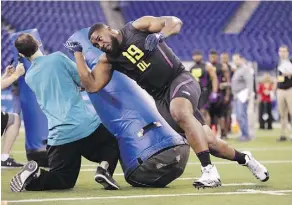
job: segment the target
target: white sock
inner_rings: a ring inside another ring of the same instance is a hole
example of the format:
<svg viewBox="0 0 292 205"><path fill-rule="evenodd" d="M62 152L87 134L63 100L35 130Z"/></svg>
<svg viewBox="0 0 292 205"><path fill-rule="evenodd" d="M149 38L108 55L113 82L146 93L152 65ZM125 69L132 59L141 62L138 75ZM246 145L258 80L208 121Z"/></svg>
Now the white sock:
<svg viewBox="0 0 292 205"><path fill-rule="evenodd" d="M107 161L103 161L100 163L100 167L101 167L106 170L108 169L109 165Z"/></svg>
<svg viewBox="0 0 292 205"><path fill-rule="evenodd" d="M1 161L5 161L9 158L9 154L1 154Z"/></svg>

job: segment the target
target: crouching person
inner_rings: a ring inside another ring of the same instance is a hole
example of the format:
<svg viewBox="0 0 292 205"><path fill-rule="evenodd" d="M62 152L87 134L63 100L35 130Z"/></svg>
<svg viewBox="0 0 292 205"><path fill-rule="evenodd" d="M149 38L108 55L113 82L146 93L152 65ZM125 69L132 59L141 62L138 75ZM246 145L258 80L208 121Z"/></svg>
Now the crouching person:
<svg viewBox="0 0 292 205"><path fill-rule="evenodd" d="M103 185L105 189L119 189L119 187L112 177L119 158L119 151L116 140L106 128L101 123L100 119L97 115L90 112L82 98L80 91L80 80L77 71L76 64L61 52L57 52L44 56L40 50L37 40L31 34L20 34L14 43L20 55L31 61L31 66L27 71L25 77L25 81L35 94L40 107L47 117L49 131L47 144L47 152L50 171L42 170L35 161L28 162L20 172L12 178L10 185L11 191L18 192L25 190L30 191L38 191L62 189L69 189L74 187L78 177L81 165L81 158L82 156L89 160L100 164L97 168L95 176L95 181Z"/></svg>

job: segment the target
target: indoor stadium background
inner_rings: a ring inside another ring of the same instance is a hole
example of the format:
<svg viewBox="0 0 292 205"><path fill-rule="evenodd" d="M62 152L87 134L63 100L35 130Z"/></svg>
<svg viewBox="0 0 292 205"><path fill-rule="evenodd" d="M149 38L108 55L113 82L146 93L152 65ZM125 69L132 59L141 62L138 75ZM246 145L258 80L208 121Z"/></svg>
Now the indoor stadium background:
<svg viewBox="0 0 292 205"><path fill-rule="evenodd" d="M265 72L275 75L278 62L278 48L285 43L292 50L292 2L237 1L233 2L220 1L206 2L191 2L169 1L165 2L141 1L104 2L88 1L32 1L1 1L1 72L3 73L6 66L10 64L12 57L10 35L16 32L36 28L40 35L46 53L58 51L65 52L63 44L75 31L88 27L99 21L104 22L117 28L121 28L125 23L145 15L162 16L178 16L184 23L181 33L166 40L168 44L184 63L189 70L192 61L192 52L199 49L203 53L204 61L208 61L208 52L213 49L219 53L226 52L232 54L239 53L254 65L259 78ZM259 133L259 140L254 141L250 144L235 144L238 142L231 142L241 149L248 147L255 150L263 150L255 153L263 160L269 162L280 160L288 162L279 168L275 162L271 169L271 175L277 177L277 181L267 185L258 185L252 179L250 183L242 176L229 178L226 183L244 182L237 187L229 186L217 191L223 195L218 194L218 204L228 204L228 195L239 189L254 189L258 188L270 190L277 190L292 189L291 144L285 145L276 144L275 139L279 134L279 130L274 130L269 133ZM198 192L189 186L185 191L183 187L188 185L178 183L176 188L184 191L178 193L187 195L191 193L201 193L207 198L186 198L182 197L174 200L163 198L147 200L138 202L133 199L126 201L117 197L109 201L97 199L96 204L165 204L166 199L168 204L192 204L196 203L209 204L217 199L215 195L208 199L208 194L204 195L204 191ZM291 195L280 198L278 203L274 197L280 197L272 191L270 195L260 194L245 195L248 199L239 195L234 200L231 195L230 204L248 204L287 204L292 203ZM1 110L20 113L19 102L15 85L1 92ZM56 194L59 198L74 197L93 197L95 188L93 184L88 190L86 181L81 181L81 187L75 189L72 194L52 193L43 193L39 196L45 198L53 198ZM112 193L97 191L95 196L137 195L146 194L150 195L163 193L168 194L178 194L177 190L142 190L134 191L127 187L125 191ZM227 166L221 169L227 179L230 173L235 174L240 169L231 169ZM12 200L18 199L7 190L1 197L5 199ZM19 195L21 199L38 198L37 194L26 197L24 193ZM270 148L278 151L270 153L262 151ZM187 174L192 178L192 171L188 169ZM263 143L260 138L270 137ZM82 200L78 202L67 204L79 204ZM275 108L275 118L277 118L277 112ZM24 149L18 145L18 150ZM85 177L86 172L79 177ZM2 180L2 190L5 185ZM43 204L52 204L52 202L47 202ZM89 100L85 94L84 99ZM9 179L4 179L7 184ZM213 194L217 190L211 190ZM88 201L89 205L94 201Z"/></svg>
<svg viewBox="0 0 292 205"><path fill-rule="evenodd" d="M168 39L167 42L178 56L183 60L188 69L191 64L193 51L200 50L203 54L205 60L208 60L208 52L213 49L220 53L227 52L231 55L237 53L239 53L249 61L254 62L258 73L269 71L274 75L278 60L277 50L281 44L287 44L291 49L292 45L291 37L292 33L291 23L292 19L291 11L292 7L291 2L262 2L258 1L244 2L239 1L233 2L182 2L178 1L164 2L143 1L131 2L95 2L89 1L79 2L75 1L45 2L38 1L32 2L27 1L23 2L3 1L1 8L2 14L1 41L2 45L1 50L1 73L12 59L11 44L9 37L9 33L20 31L27 29L37 28L40 34L45 50L49 53L60 50L64 51L63 43L67 40L70 35L81 28L88 27L98 21L104 22L119 28L125 23L133 20L144 15L162 16L163 15L173 15L181 18L184 24L181 33ZM7 110L17 109L17 102L11 103L6 103L7 101L11 102L13 97L6 91L2 91L2 109Z"/></svg>

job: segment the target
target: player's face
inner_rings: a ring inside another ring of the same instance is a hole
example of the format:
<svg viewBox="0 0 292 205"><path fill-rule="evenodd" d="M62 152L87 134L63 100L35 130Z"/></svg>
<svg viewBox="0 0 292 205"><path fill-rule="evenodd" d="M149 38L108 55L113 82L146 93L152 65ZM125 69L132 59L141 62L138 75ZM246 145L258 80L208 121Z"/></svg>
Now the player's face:
<svg viewBox="0 0 292 205"><path fill-rule="evenodd" d="M228 54L222 54L221 57L221 62L224 63L228 63L229 62L229 58Z"/></svg>
<svg viewBox="0 0 292 205"><path fill-rule="evenodd" d="M218 56L215 54L210 54L209 57L209 61L212 63L216 63L218 59Z"/></svg>
<svg viewBox="0 0 292 205"><path fill-rule="evenodd" d="M193 60L196 62L201 62L202 60L202 55L196 55L198 54L194 55L193 56Z"/></svg>
<svg viewBox="0 0 292 205"><path fill-rule="evenodd" d="M233 55L233 59L232 57L234 63L236 66L240 66L242 62L242 58L241 60L240 56L236 55L234 57Z"/></svg>
<svg viewBox="0 0 292 205"><path fill-rule="evenodd" d="M104 28L97 31L95 31L91 36L90 40L93 45L94 46L102 51L106 53L112 53L118 50L119 44L117 38L111 34L110 30L108 28Z"/></svg>
<svg viewBox="0 0 292 205"><path fill-rule="evenodd" d="M280 48L279 49L279 57L282 59L288 59L289 57L289 53L287 48L286 47L282 47Z"/></svg>

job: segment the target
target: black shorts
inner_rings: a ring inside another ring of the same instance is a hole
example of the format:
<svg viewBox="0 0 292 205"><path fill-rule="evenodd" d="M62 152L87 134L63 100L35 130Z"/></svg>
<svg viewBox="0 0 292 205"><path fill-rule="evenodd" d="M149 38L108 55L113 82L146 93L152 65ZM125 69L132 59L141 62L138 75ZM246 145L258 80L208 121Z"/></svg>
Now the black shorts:
<svg viewBox="0 0 292 205"><path fill-rule="evenodd" d="M165 149L154 155L145 161L127 177L126 181L130 184L135 187L164 187L182 175L184 171L188 161L190 148L189 145L180 145Z"/></svg>
<svg viewBox="0 0 292 205"><path fill-rule="evenodd" d="M219 93L219 97L217 102L216 103L212 103L211 102L209 111L211 118L216 117L225 117L227 115L229 108L231 105L230 100L228 103L224 103L224 99L226 94L225 91L220 91Z"/></svg>
<svg viewBox="0 0 292 205"><path fill-rule="evenodd" d="M2 136L7 126L8 121L9 117L8 113L4 112L1 111L1 136Z"/></svg>
<svg viewBox="0 0 292 205"><path fill-rule="evenodd" d="M192 77L190 73L186 71L182 73L174 79L169 88L161 99L157 100L156 101L156 105L159 112L172 128L179 133L183 133L184 131L177 124L172 117L170 113L170 104L171 100L175 98L180 97L188 99L191 103L193 107L194 112L193 114L198 121L203 125L205 125L205 121L203 116L199 110L198 108L198 104L201 92L200 86L198 82Z"/></svg>
<svg viewBox="0 0 292 205"><path fill-rule="evenodd" d="M200 96L198 108L201 109L208 110L210 109L210 105L209 96L211 92L209 90L203 91L202 89L202 92Z"/></svg>

